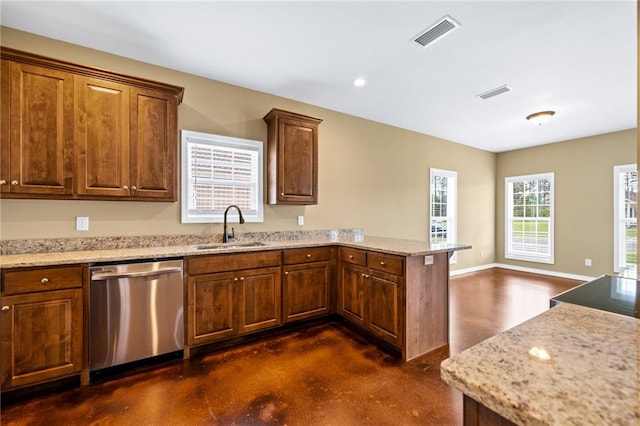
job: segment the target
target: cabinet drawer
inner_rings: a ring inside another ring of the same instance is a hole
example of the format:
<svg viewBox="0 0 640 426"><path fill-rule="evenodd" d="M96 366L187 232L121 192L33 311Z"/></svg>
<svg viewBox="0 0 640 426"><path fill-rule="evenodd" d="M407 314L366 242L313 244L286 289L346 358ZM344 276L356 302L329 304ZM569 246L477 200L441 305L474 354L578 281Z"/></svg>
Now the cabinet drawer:
<svg viewBox="0 0 640 426"><path fill-rule="evenodd" d="M239 253L235 254L221 254L193 257L187 258L186 269L188 275L197 275L220 272L275 266L280 266L281 262L281 251L267 251L265 252Z"/></svg>
<svg viewBox="0 0 640 426"><path fill-rule="evenodd" d="M366 265L366 252L360 250L347 248L340 248L340 257L341 261L364 266Z"/></svg>
<svg viewBox="0 0 640 426"><path fill-rule="evenodd" d="M26 270L6 271L2 272L3 282L3 294L6 295L27 293L72 288L81 288L83 281L82 266L73 266L71 267L35 268Z"/></svg>
<svg viewBox="0 0 640 426"><path fill-rule="evenodd" d="M367 266L372 269L397 275L403 275L403 257L394 256L372 252L369 252L367 258Z"/></svg>
<svg viewBox="0 0 640 426"><path fill-rule="evenodd" d="M286 265L304 263L322 261L328 261L331 256L331 249L328 247L319 247L317 248L311 248L289 249L285 250L283 256L283 263Z"/></svg>

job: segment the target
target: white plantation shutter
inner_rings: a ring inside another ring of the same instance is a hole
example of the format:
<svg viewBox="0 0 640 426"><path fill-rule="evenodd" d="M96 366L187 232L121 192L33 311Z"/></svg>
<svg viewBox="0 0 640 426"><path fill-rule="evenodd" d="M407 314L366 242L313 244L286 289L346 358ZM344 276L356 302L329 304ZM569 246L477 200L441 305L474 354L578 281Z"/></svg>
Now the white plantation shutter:
<svg viewBox="0 0 640 426"><path fill-rule="evenodd" d="M230 205L235 204L241 209L246 222L259 222L263 221L262 196L262 142L186 131L182 131L183 160L182 222L222 222L224 210ZM231 214L237 214L233 210Z"/></svg>

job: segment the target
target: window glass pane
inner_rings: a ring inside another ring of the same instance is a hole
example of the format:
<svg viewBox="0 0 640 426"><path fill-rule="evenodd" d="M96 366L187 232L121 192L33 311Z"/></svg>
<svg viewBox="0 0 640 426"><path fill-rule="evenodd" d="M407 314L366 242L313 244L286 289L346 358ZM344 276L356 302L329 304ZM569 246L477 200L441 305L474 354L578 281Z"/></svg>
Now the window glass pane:
<svg viewBox="0 0 640 426"><path fill-rule="evenodd" d="M531 176L513 177L506 179L507 204L506 209L507 214L506 227L505 257L514 259L553 263L553 236L551 224L552 216L553 184L553 174Z"/></svg>
<svg viewBox="0 0 640 426"><path fill-rule="evenodd" d="M456 229L456 201L457 173L445 170L431 169L430 174L430 207L429 238L431 243L456 243L457 234ZM458 255L454 253L450 260L451 263L455 263Z"/></svg>

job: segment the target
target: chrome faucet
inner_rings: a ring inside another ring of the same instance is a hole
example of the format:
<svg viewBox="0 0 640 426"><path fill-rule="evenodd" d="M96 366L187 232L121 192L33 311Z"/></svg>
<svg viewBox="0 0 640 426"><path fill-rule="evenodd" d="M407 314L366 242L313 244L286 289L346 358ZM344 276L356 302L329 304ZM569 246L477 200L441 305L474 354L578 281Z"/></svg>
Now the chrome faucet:
<svg viewBox="0 0 640 426"><path fill-rule="evenodd" d="M245 222L244 218L240 209L237 205L231 205L226 208L224 213L223 236L223 243L226 243L230 241L235 239L235 234L233 226L232 229L232 233L230 234L227 233L227 214L229 210L233 207L238 211L239 215L239 223L242 224Z"/></svg>

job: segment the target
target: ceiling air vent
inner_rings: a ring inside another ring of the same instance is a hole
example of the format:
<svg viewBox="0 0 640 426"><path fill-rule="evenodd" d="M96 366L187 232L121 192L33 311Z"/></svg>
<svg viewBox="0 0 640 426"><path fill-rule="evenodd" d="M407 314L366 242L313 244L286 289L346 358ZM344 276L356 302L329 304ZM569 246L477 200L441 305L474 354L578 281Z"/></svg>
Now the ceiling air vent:
<svg viewBox="0 0 640 426"><path fill-rule="evenodd" d="M451 17L447 15L437 22L413 38L413 41L426 48L461 25Z"/></svg>
<svg viewBox="0 0 640 426"><path fill-rule="evenodd" d="M486 92L480 94L476 96L486 100L495 96L512 91L513 89L508 85L504 85L490 90Z"/></svg>

